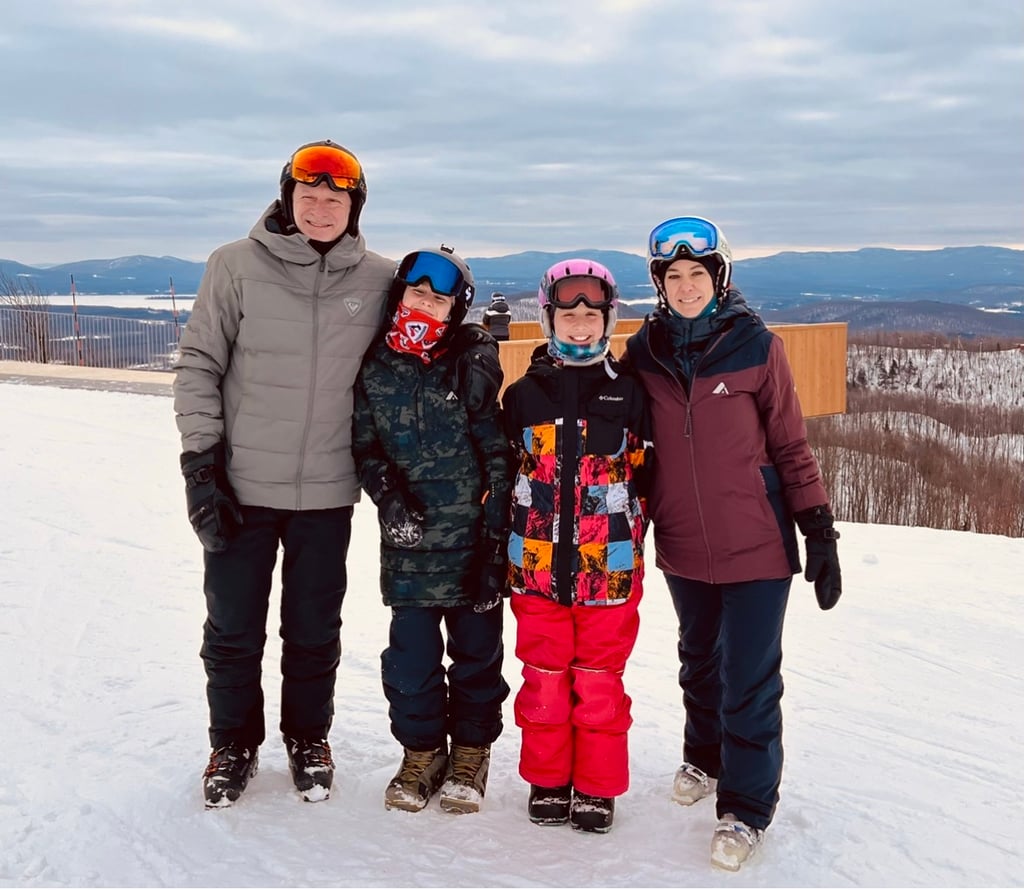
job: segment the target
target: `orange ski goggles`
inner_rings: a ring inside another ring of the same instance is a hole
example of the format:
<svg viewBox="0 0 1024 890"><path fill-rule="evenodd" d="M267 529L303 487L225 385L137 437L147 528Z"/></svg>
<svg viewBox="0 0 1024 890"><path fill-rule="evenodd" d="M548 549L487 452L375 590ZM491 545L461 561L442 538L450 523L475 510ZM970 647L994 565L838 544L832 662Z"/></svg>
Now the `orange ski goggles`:
<svg viewBox="0 0 1024 890"><path fill-rule="evenodd" d="M363 180L363 171L360 163L355 156L345 149L332 143L316 143L301 147L293 154L289 164L288 175L296 181L315 186L325 180L333 190L350 190L359 188Z"/></svg>

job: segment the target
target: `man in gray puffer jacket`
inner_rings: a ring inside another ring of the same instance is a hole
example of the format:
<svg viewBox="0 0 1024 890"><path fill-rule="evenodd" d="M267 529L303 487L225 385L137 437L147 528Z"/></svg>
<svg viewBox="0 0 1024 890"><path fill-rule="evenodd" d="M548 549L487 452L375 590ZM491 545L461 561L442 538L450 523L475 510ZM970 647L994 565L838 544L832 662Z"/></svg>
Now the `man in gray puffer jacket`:
<svg viewBox="0 0 1024 890"><path fill-rule="evenodd" d="M328 798L334 767L327 739L334 712L333 695L340 654L340 612L347 585L346 560L354 505L361 489L351 453L353 386L364 352L378 334L396 263L367 250L358 223L367 192L360 161L343 147L327 141L301 146L282 170L280 195L246 237L212 253L181 343L174 392L190 521L204 547L207 616L201 653L206 670L212 752L202 783L207 807L225 807L236 801L257 769L257 749L265 738L264 701L260 678L272 577L279 545L283 545L281 610L282 670L281 728L295 785L306 801Z"/></svg>

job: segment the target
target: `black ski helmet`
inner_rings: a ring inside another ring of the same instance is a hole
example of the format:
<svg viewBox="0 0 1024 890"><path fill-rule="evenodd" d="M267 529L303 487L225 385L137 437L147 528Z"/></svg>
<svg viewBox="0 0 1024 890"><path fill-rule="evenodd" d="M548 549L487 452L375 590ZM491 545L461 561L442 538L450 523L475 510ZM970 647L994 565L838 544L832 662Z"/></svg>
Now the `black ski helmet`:
<svg viewBox="0 0 1024 890"><path fill-rule="evenodd" d="M407 254L398 265L389 293L386 312L389 318L393 317L407 287L414 286L426 279L436 292L452 297L453 302L445 333L438 344L446 344L457 327L461 324L473 302L475 291L474 279L468 264L449 246L441 244L439 248L423 248ZM438 274L431 275L431 268L438 260L437 270L446 272L451 269L446 281L437 280Z"/></svg>
<svg viewBox="0 0 1024 890"><path fill-rule="evenodd" d="M334 148L349 156L358 167L358 179L354 187L344 188L338 187L328 172L320 172L310 184L315 185L325 181L333 191L344 191L350 193L352 204L346 233L356 238L359 233L359 218L366 199L367 189L364 171L357 157L350 150L330 140L323 140L302 145L293 154L283 167L280 179L280 193L281 213L288 229L294 229L293 197L296 180L293 176L293 164L296 156L305 149L321 146Z"/></svg>

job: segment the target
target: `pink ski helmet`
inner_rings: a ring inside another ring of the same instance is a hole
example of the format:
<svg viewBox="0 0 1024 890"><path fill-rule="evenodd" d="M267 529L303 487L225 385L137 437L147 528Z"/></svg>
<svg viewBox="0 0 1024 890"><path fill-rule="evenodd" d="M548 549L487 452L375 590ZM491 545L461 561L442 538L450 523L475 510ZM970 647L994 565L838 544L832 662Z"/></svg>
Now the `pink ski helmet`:
<svg viewBox="0 0 1024 890"><path fill-rule="evenodd" d="M617 320L617 307L619 292L613 275L604 265L592 260L581 258L572 258L556 262L543 274L538 291L538 301L540 309L540 323L544 336L550 339L553 332L552 320L554 308L573 308L582 302L593 308L601 309L605 315L604 338L612 336ZM576 278L596 279L600 283L601 297L597 299L582 292L569 297L565 297L566 287L555 287L564 281Z"/></svg>

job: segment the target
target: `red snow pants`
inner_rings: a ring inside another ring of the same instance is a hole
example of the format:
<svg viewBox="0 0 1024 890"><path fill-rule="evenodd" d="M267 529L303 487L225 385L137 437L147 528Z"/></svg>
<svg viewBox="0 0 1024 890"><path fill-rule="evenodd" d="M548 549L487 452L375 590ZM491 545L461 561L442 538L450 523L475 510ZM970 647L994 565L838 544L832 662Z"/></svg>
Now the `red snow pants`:
<svg viewBox="0 0 1024 890"><path fill-rule="evenodd" d="M523 664L523 684L514 701L515 720L523 732L519 771L523 780L546 788L571 784L585 794L612 798L627 791L629 783L627 732L632 722L630 697L625 693L621 675L637 638L639 594L615 606L562 605L545 596L513 593L510 604L517 621L516 655Z"/></svg>

